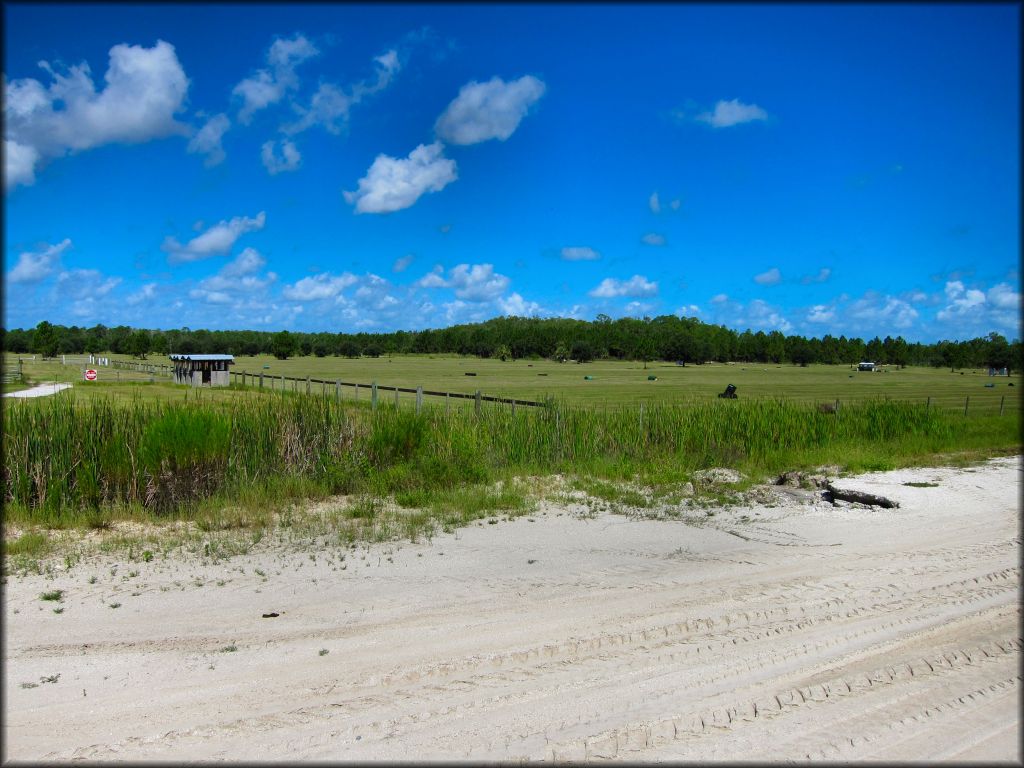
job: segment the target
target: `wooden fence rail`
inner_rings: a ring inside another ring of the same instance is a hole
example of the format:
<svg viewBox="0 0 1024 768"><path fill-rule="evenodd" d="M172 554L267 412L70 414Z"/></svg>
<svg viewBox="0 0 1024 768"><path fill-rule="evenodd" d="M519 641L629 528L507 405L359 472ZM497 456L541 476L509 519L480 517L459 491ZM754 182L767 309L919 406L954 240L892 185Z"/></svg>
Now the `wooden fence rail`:
<svg viewBox="0 0 1024 768"><path fill-rule="evenodd" d="M329 380L309 377L301 378L278 375L274 376L244 371L230 371L231 382L246 385L247 377L251 382L251 386L262 388L266 379L272 388L274 380L280 381L283 389L287 389L287 382L291 382L293 391L298 391L299 384L305 384L308 395L311 385L335 386L336 392L342 387L353 387L357 397L359 388L363 388L371 392L371 399L375 401L375 391L395 392L396 400L399 393L413 394L417 396L417 406L422 405L422 396L441 397L448 399L457 399L474 400L479 410L479 403L490 402L528 407L547 407L545 402L524 399L484 395L479 391L471 394L445 391L427 390L420 387L405 387L381 384L343 381L339 379Z"/></svg>

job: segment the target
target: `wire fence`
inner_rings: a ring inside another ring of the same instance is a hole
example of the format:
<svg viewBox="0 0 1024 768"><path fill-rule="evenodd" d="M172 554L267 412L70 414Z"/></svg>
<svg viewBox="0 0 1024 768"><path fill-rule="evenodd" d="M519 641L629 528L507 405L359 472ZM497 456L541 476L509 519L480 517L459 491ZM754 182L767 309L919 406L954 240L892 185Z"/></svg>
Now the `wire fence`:
<svg viewBox="0 0 1024 768"><path fill-rule="evenodd" d="M231 384L259 390L332 396L336 399L369 402L373 408L386 402L401 405L414 404L418 412L427 403L447 408L473 406L478 413L485 404L511 407L544 408L551 402L551 398L542 399L487 395L478 390L471 392L458 392L382 384L375 382L357 382L308 376L300 377L241 370L229 372ZM884 393L868 392L831 397L815 392L797 390L748 395L743 399L756 400L765 399L812 403L820 408L840 412L844 405L882 399L924 404L926 408L960 412L964 415L1012 415L1021 412L1024 387L1019 394L1013 382L1000 381L985 383L976 394L944 393L930 395L913 392ZM78 367L84 373L87 368L107 367L108 371L100 372L99 378L121 382L143 382L170 381L173 376L173 366L153 362L117 360L96 356L67 356L59 358L65 365ZM666 401L660 398L648 400L589 399L579 405L600 410L613 410ZM684 405L698 405L716 397L716 393L684 393L670 402Z"/></svg>

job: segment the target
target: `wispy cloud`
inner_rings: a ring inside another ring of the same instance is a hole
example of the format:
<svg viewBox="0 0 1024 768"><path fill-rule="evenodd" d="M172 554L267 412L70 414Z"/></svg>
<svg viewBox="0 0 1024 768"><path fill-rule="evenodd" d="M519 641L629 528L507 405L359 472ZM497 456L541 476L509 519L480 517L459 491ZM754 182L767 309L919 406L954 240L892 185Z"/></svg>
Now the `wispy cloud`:
<svg viewBox="0 0 1024 768"><path fill-rule="evenodd" d="M413 254L408 254L395 260L393 264L392 271L398 273L403 272L410 266L414 259Z"/></svg>
<svg viewBox="0 0 1024 768"><path fill-rule="evenodd" d="M222 137L230 127L230 120L225 114L221 113L210 118L189 142L187 149L188 153L195 153L207 155L203 163L207 167L213 167L224 161L226 155L222 145Z"/></svg>
<svg viewBox="0 0 1024 768"><path fill-rule="evenodd" d="M299 119L282 127L282 131L290 135L296 134L318 125L323 127L328 133L339 134L348 120L351 108L368 96L384 90L402 67L396 50L390 50L374 58L376 77L371 81L361 81L352 85L347 89L328 82L321 83L311 99L308 107L294 105L295 112L299 115Z"/></svg>
<svg viewBox="0 0 1024 768"><path fill-rule="evenodd" d="M589 247L565 247L561 249L561 259L569 261L594 260L600 259L600 253Z"/></svg>
<svg viewBox="0 0 1024 768"><path fill-rule="evenodd" d="M804 285L810 284L823 283L827 281L831 274L831 269L826 267L821 268L817 274L803 276L800 281Z"/></svg>
<svg viewBox="0 0 1024 768"><path fill-rule="evenodd" d="M736 99L729 101L720 100L716 104L713 111L704 112L696 116L697 121L706 123L716 128L729 127L749 122L768 119L768 115L765 110L754 104L745 104Z"/></svg>
<svg viewBox="0 0 1024 768"><path fill-rule="evenodd" d="M264 143L261 148L261 159L264 166L272 176L282 172L288 172L297 170L301 163L301 155L293 142L285 138L281 142L281 151L280 156L274 151L275 141L271 140Z"/></svg>
<svg viewBox="0 0 1024 768"><path fill-rule="evenodd" d="M777 268L772 268L765 272L757 275L753 278L755 282L761 285L774 285L781 282L781 271Z"/></svg>
<svg viewBox="0 0 1024 768"><path fill-rule="evenodd" d="M160 247L169 254L168 260L172 263L190 262L228 253L242 234L263 229L266 219L265 212L261 211L255 218L235 217L228 221L221 221L204 232L183 245L175 238L168 236Z"/></svg>
<svg viewBox="0 0 1024 768"><path fill-rule="evenodd" d="M244 79L235 86L232 93L243 101L238 114L239 123L249 124L254 113L280 101L288 91L292 91L298 89L299 81L295 71L299 64L319 54L319 50L301 34L296 34L292 39L276 39L268 51L266 58L269 68L260 69L251 77Z"/></svg>
<svg viewBox="0 0 1024 768"><path fill-rule="evenodd" d="M12 283L38 283L59 270L61 265L61 255L72 246L72 241L68 238L55 245L49 245L37 251L29 251L19 254L17 264L7 273L7 282Z"/></svg>
<svg viewBox="0 0 1024 768"><path fill-rule="evenodd" d="M666 244L666 239L663 235L656 233L647 233L640 240L645 244L653 246L662 246Z"/></svg>

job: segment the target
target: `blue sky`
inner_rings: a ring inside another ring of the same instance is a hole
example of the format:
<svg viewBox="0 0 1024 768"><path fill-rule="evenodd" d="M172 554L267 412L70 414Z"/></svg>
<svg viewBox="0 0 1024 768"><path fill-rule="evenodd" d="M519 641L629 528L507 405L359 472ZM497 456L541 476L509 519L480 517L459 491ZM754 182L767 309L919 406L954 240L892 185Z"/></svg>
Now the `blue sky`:
<svg viewBox="0 0 1024 768"><path fill-rule="evenodd" d="M585 5L59 5L5 4L4 282L6 327L30 327L45 319L63 324L350 332L439 327L504 315L572 317L684 315L732 327L810 335L902 336L913 341L968 338L994 331L1020 338L1020 5Z"/></svg>

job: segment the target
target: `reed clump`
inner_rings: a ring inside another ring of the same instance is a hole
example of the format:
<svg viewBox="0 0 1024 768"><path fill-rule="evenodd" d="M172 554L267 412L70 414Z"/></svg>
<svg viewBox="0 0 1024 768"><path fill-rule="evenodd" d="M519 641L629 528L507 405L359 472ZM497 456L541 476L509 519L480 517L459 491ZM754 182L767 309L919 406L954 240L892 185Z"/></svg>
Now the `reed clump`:
<svg viewBox="0 0 1024 768"><path fill-rule="evenodd" d="M603 411L551 402L547 408L485 407L481 413L427 406L419 415L409 408L336 402L331 396L263 395L216 402L77 399L71 396L6 404L3 413L4 500L17 519L45 525L96 520L100 510L129 507L157 517L184 517L212 501L253 506L288 499L356 493L397 496L404 501L430 497L430 492L477 485L511 474L589 473L617 480L636 478L651 483L676 482L701 467L731 466L753 475L826 462L868 469L959 449L1006 450L1019 447L1019 419L969 418L911 403L879 400L847 405L839 413L825 412L810 404L770 400L651 405Z"/></svg>

